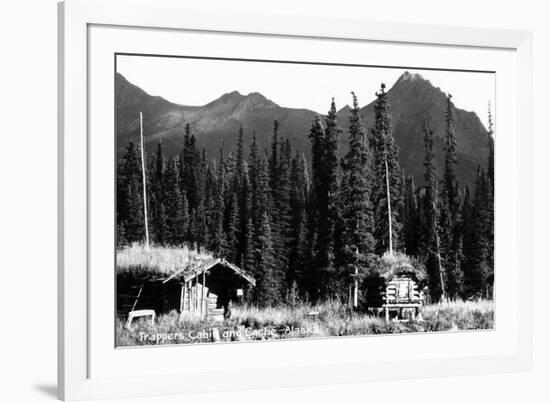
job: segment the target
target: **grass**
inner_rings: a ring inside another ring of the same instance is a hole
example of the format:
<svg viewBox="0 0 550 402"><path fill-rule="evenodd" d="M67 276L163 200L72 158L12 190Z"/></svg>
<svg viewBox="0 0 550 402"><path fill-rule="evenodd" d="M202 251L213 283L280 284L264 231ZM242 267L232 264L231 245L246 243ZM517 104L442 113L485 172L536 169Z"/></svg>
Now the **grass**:
<svg viewBox="0 0 550 402"><path fill-rule="evenodd" d="M175 311L157 318L154 328L146 322L137 323L128 330L121 321L117 322L117 346L154 345L158 344L220 342L284 339L295 338L364 335L467 330L494 329L494 302L485 300L479 301L466 301L446 302L425 306L422 310L423 320L409 321L386 321L381 318L361 313L350 314L345 307L336 302L327 302L313 307L308 304L300 304L294 307L276 307L260 308L252 306L234 306L231 319L221 322L213 322L194 320L179 321L179 316Z"/></svg>
<svg viewBox="0 0 550 402"><path fill-rule="evenodd" d="M478 301L466 301L444 302L437 304L425 306L422 313L428 331L463 330L486 329L490 329L494 328L494 302L490 300L480 300Z"/></svg>
<svg viewBox="0 0 550 402"><path fill-rule="evenodd" d="M136 269L143 271L148 271L160 275L169 275L182 268L187 266L192 267L199 266L214 258L211 254L197 251L186 246L180 247L163 247L159 246L149 247L137 243L118 250L116 254L116 265L118 273L122 273Z"/></svg>
<svg viewBox="0 0 550 402"><path fill-rule="evenodd" d="M397 252L390 255L387 251L380 259L377 275L383 276L387 279L391 279L393 276L401 274L413 274L417 280L426 279L426 274L425 267L418 261L405 254Z"/></svg>

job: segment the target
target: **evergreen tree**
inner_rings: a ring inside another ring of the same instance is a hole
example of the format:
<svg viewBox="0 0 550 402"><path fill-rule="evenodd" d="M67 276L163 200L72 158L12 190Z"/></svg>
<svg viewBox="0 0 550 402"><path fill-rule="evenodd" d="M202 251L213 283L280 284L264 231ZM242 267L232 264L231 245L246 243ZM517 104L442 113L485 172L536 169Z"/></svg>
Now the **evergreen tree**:
<svg viewBox="0 0 550 402"><path fill-rule="evenodd" d="M446 285L447 295L450 300L457 300L463 293L464 281L463 262L464 258L463 251L463 236L458 227L457 227L454 234L455 238L453 246L453 252L449 260L446 261L446 273L447 283ZM461 225L460 221L457 225Z"/></svg>
<svg viewBox="0 0 550 402"><path fill-rule="evenodd" d="M124 229L124 239L128 242L139 242L143 241L145 236L143 208L143 188L141 163L138 149L134 142L129 141L125 151L118 165L117 178L117 221Z"/></svg>
<svg viewBox="0 0 550 402"><path fill-rule="evenodd" d="M157 146L157 150L154 159L154 168L150 170L153 172L150 189L151 189L151 201L152 209L151 213L152 217L152 232L154 241L159 244L163 244L167 241L168 231L166 220L166 212L164 202L164 160L161 141Z"/></svg>
<svg viewBox="0 0 550 402"><path fill-rule="evenodd" d="M415 186L413 177L409 176L404 181L403 212L402 217L403 227L402 231L403 247L406 254L413 256L418 254L419 242L420 232L419 234L420 222L418 211Z"/></svg>
<svg viewBox="0 0 550 402"><path fill-rule="evenodd" d="M200 203L197 209L189 212L189 233L187 237L190 242L195 242L200 247L208 247L210 244L215 231L217 227L212 225L214 218L212 212L217 199L214 194L209 198ZM187 197L184 198L187 202Z"/></svg>
<svg viewBox="0 0 550 402"><path fill-rule="evenodd" d="M191 210L196 210L200 201L199 198L199 182L198 169L200 162L200 155L196 145L196 140L193 134L191 133L189 124L185 124L184 145L180 159L180 175L180 191L186 192L190 208Z"/></svg>
<svg viewBox="0 0 550 402"><path fill-rule="evenodd" d="M212 235L210 239L210 250L217 255L222 255L226 248L226 241L224 228L225 208L225 176L224 167L223 144L219 152L219 163L217 171L216 183L217 185L214 200L212 204L213 208L211 212L211 220L210 224L212 228Z"/></svg>
<svg viewBox="0 0 550 402"><path fill-rule="evenodd" d="M487 176L489 181L491 192L494 190L494 126L492 114L491 109L491 105L489 102L488 115L488 147L489 151L487 169Z"/></svg>
<svg viewBox="0 0 550 402"><path fill-rule="evenodd" d="M178 207L179 211L178 215L176 237L176 241L178 244L182 244L186 241L189 241L190 219L189 210L189 206L186 194L184 193L179 195L178 199L180 203ZM202 202L199 208L199 212L201 210Z"/></svg>
<svg viewBox="0 0 550 402"><path fill-rule="evenodd" d="M452 95L448 94L447 99L447 105L445 115L445 145L444 149L445 153L444 170L442 180L442 197L444 202L450 213L450 222L452 228L457 220L458 212L460 203L459 198L459 190L458 181L456 176L457 154L457 145L454 127L454 117L452 99Z"/></svg>
<svg viewBox="0 0 550 402"><path fill-rule="evenodd" d="M315 119L309 134L312 144L312 172L313 176L312 191L312 201L313 215L311 219L312 226L310 230L311 236L314 242L313 246L313 260L308 271L309 293L314 301L333 292L334 288L331 279L334 273L334 233L337 216L337 197L338 185L337 181L338 167L338 144L342 131L337 122L336 108L334 98L331 103L331 107L325 121L324 130L319 118Z"/></svg>
<svg viewBox="0 0 550 402"><path fill-rule="evenodd" d="M271 143L271 153L269 159L269 183L272 193L278 189L279 171L279 122L275 119L273 126L273 131ZM273 198L277 197L273 193Z"/></svg>
<svg viewBox="0 0 550 402"><path fill-rule="evenodd" d="M488 251L489 249L486 229L487 225L487 178L485 172L478 166L475 190L471 208L468 216L467 225L464 229L464 255L465 255L463 267L464 273L464 284L462 297L467 298L474 298L483 297L485 293L485 288L489 274L489 269L488 262L489 258ZM462 208L466 209L467 205Z"/></svg>
<svg viewBox="0 0 550 402"><path fill-rule="evenodd" d="M349 264L356 254L367 255L374 253L375 240L373 235L374 227L372 205L370 200L371 190L371 182L369 165L367 136L361 119L359 106L356 95L352 91L353 103L349 120L349 149L342 161L341 200L340 204L343 232L341 238L345 249L342 254L344 261L340 261L342 265Z"/></svg>
<svg viewBox="0 0 550 402"><path fill-rule="evenodd" d="M249 235L247 251L248 255L247 262L248 267L257 279L257 285L254 294L254 300L261 305L268 305L273 304L279 299L281 294L282 279L281 267L276 264L268 205L270 195L268 163L265 156L258 155L254 139L251 151L251 186L252 192L251 197L253 205L248 231Z"/></svg>
<svg viewBox="0 0 550 402"><path fill-rule="evenodd" d="M254 132L251 145L249 158L250 204L250 218L251 218L254 231L261 225L262 215L269 212L269 201L270 197L269 178L269 174L266 160L264 155L261 155L257 145L256 136Z"/></svg>
<svg viewBox="0 0 550 402"><path fill-rule="evenodd" d="M181 198L181 193L178 184L178 178L176 165L176 161L172 159L167 162L163 183L162 183L164 198L164 204L166 220L167 234L165 242L169 244L174 245L181 243L185 235L184 228L181 227L183 213L182 209L183 202Z"/></svg>
<svg viewBox="0 0 550 402"><path fill-rule="evenodd" d="M248 175L248 166L244 162L244 171L238 198L239 210L239 235L237 253L240 259L245 258L247 248L248 230L248 222L251 217L251 205L250 182Z"/></svg>
<svg viewBox="0 0 550 402"><path fill-rule="evenodd" d="M309 263L305 266L306 271L304 276L306 285L305 292L314 300L319 298L321 285L320 278L320 271L322 267L319 262L326 263L325 261L319 261L317 254L320 249L319 238L319 234L321 215L320 209L324 199L323 195L324 181L324 150L325 146L324 135L324 130L319 115L314 119L309 135L311 142L311 179L310 194L308 206L308 237L309 241L308 248L308 259Z"/></svg>
<svg viewBox="0 0 550 402"><path fill-rule="evenodd" d="M488 124L489 129L488 132L488 143L489 153L487 171L488 189L487 200L487 218L486 235L488 243L488 257L487 261L488 269L488 278L494 277L494 185L494 128L490 105L489 103ZM487 291L485 296L491 296ZM492 283L488 283L487 286L492 286Z"/></svg>
<svg viewBox="0 0 550 402"><path fill-rule="evenodd" d="M371 196L374 212L375 235L376 243L375 250L377 254L382 254L387 251L391 251L399 247L398 240L400 236L401 225L398 219L400 207L400 170L398 159L398 149L393 137L391 119L391 109L387 97L384 83L376 94L377 98L374 105L375 123L372 131L371 142L374 156L373 167L373 190ZM390 249L390 221L391 223L391 232L392 245ZM391 216L388 215L391 209Z"/></svg>
<svg viewBox="0 0 550 402"><path fill-rule="evenodd" d="M256 249L254 228L251 216L249 217L247 222L246 231L246 248L242 260L242 267L251 274L255 275L256 271L255 256L255 249Z"/></svg>
<svg viewBox="0 0 550 402"><path fill-rule="evenodd" d="M247 246L247 227L251 204L250 197L250 183L248 175L248 167L245 159L244 144L244 132L242 126L238 133L235 163L235 172L233 182L233 191L237 196L237 217L238 221L236 230L237 236L235 255L239 264L245 257Z"/></svg>
<svg viewBox="0 0 550 402"><path fill-rule="evenodd" d="M290 199L291 193L291 173L292 153L290 142L287 140L280 142L279 153L278 182L278 187L274 192L276 196L273 202L275 207L277 222L271 226L277 229L272 231L276 262L281 269L286 274L288 270L289 258L289 253L292 246L292 220Z"/></svg>
<svg viewBox="0 0 550 402"><path fill-rule="evenodd" d="M322 194L322 202L319 228L317 256L321 267L321 295L330 295L336 290L331 280L335 272L334 261L335 239L335 228L338 217L337 213L338 195L338 169L339 165L338 150L339 141L342 135L342 130L339 126L337 120L336 105L333 97L331 102L331 106L325 121L324 146L323 158L324 172L324 186Z"/></svg>
<svg viewBox="0 0 550 402"><path fill-rule="evenodd" d="M235 164L236 168L236 172L235 177L238 182L237 186L240 185L245 175L245 167L244 144L244 133L242 125L238 132L238 136L236 152L236 162Z"/></svg>
<svg viewBox="0 0 550 402"><path fill-rule="evenodd" d="M291 217L289 266L286 278L288 286L295 282L300 289L304 289L304 269L307 264L307 209L306 211L308 193L307 182L307 168L305 158L296 152L291 164L290 187L290 193L289 200Z"/></svg>
<svg viewBox="0 0 550 402"><path fill-rule="evenodd" d="M428 127L426 122L424 122L424 133L425 155L424 165L425 167L425 193L423 199L424 224L423 237L424 251L428 276L430 294L433 300L439 300L446 297L444 270L442 265L438 224L437 193L437 179L435 165L434 140L434 132Z"/></svg>
<svg viewBox="0 0 550 402"><path fill-rule="evenodd" d="M277 274L277 268L275 262L273 246L271 236L270 220L267 212L263 212L260 226L258 229L256 238L255 267L256 277L255 298L258 304L263 307L276 305L281 302L281 279Z"/></svg>
<svg viewBox="0 0 550 402"><path fill-rule="evenodd" d="M237 194L233 192L228 210L228 225L225 237L224 248L222 255L228 260L236 264L240 264L238 251L239 229L239 207Z"/></svg>
<svg viewBox="0 0 550 402"><path fill-rule="evenodd" d="M462 278L461 257L460 210L459 184L456 176L457 154L457 145L454 127L454 117L453 110L452 97L449 93L447 97L447 106L445 114L445 157L440 198L440 225L439 225L441 244L441 250L447 283L447 289L448 297L455 299L458 295L462 286L461 279Z"/></svg>

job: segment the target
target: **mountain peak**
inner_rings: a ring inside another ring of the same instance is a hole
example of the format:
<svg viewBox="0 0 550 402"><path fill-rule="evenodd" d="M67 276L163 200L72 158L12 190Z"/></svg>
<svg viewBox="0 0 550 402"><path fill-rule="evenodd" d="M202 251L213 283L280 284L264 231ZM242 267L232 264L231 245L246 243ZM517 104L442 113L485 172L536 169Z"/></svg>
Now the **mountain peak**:
<svg viewBox="0 0 550 402"><path fill-rule="evenodd" d="M251 92L248 96L248 98L258 102L268 102L275 105L275 103L269 99L265 97L265 96L258 92Z"/></svg>
<svg viewBox="0 0 550 402"><path fill-rule="evenodd" d="M272 108L277 106L275 103L265 97L265 96L258 92L252 92L247 95L242 95L239 91L235 90L224 94L220 97L207 105L213 106L214 105L232 105L240 109L245 108L253 109L268 108Z"/></svg>
<svg viewBox="0 0 550 402"><path fill-rule="evenodd" d="M265 96L258 92L251 92L243 98L239 105L239 109L257 110L258 109L270 109L279 106L273 102L265 97Z"/></svg>
<svg viewBox="0 0 550 402"><path fill-rule="evenodd" d="M337 111L337 115L347 114L352 109L350 105L348 104L347 104L339 110Z"/></svg>
<svg viewBox="0 0 550 402"><path fill-rule="evenodd" d="M418 73L412 73L405 71L399 78L392 87L390 91L392 93L394 102L398 102L410 97L415 98L417 106L419 102L424 104L433 103L438 103L443 102L445 96L441 89L433 86L433 84Z"/></svg>
<svg viewBox="0 0 550 402"><path fill-rule="evenodd" d="M241 100L246 97L239 92L240 91L234 90L236 91L229 92L224 94L219 98L216 100L233 101L241 101Z"/></svg>
<svg viewBox="0 0 550 402"><path fill-rule="evenodd" d="M416 73L410 73L409 71L405 71L400 77L396 83L400 83L408 81L412 81L425 80L420 74Z"/></svg>

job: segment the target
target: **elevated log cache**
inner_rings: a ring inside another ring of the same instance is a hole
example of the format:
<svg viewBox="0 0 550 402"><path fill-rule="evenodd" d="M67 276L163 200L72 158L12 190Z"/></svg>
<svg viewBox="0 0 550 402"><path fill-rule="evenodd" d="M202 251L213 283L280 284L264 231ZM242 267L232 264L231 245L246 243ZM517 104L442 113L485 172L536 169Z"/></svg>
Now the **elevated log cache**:
<svg viewBox="0 0 550 402"><path fill-rule="evenodd" d="M402 255L397 257L386 257L386 260L382 259L382 269L366 279L367 306L367 310L378 315L383 314L384 318L388 320L393 317L397 319L421 319L420 311L424 303L422 294L419 290L419 282L423 280L425 275L422 269L416 268L409 261L408 257Z"/></svg>

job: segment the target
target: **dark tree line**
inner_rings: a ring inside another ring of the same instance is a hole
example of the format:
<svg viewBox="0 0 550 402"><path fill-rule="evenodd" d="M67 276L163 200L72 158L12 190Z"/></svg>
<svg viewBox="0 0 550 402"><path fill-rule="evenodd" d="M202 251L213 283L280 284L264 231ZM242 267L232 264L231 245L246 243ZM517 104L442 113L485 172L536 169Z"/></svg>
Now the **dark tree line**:
<svg viewBox="0 0 550 402"><path fill-rule="evenodd" d="M278 122L274 121L270 149L259 149L254 132L245 134L242 128L238 132L237 146L226 154L222 144L216 160L207 160L187 125L183 136L184 144L178 156L166 157L160 141L155 152L146 154L146 171L149 229L152 242L161 245L189 244L206 249L239 265L254 275L258 284L249 295L252 301L261 305L277 304L297 295L316 301L332 297L346 298L351 273L369 274L377 269L379 258L384 252L400 250L426 266L431 299L488 297L493 278L493 196L493 125L489 114L489 166L478 167L474 187L461 186L456 177L457 152L452 101L449 94L445 116L431 116L445 119L445 162L441 173L435 165L433 131L426 120L424 127L425 159L425 184L418 188L399 166L397 148L392 133L391 109L383 84L375 105L375 117L369 132L365 127L355 93L349 117L349 150L341 159L337 154L343 131L337 119L334 99L326 117L316 117L309 132L312 153L310 165L280 132ZM144 240L143 187L139 147L130 140L118 164L117 179L117 241L120 246Z"/></svg>

